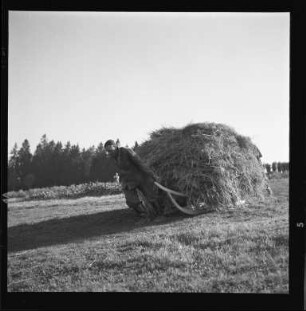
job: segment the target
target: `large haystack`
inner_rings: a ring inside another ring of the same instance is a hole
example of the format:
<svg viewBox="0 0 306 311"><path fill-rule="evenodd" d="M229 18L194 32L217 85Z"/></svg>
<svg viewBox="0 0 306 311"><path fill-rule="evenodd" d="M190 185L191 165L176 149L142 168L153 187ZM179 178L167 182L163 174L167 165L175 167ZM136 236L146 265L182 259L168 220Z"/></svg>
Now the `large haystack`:
<svg viewBox="0 0 306 311"><path fill-rule="evenodd" d="M207 123L189 124L183 128L164 128L155 131L150 135L150 139L146 141L137 148L137 153L152 169L160 179L159 182L163 185L174 190L185 193L189 198L189 203L193 205L199 210L222 210L234 206L238 200L247 200L251 197L262 197L265 189L265 182L263 166L260 161L261 154L257 147L251 142L250 138L239 135L235 130L223 124ZM162 199L164 205L171 205L167 196L163 195Z"/></svg>

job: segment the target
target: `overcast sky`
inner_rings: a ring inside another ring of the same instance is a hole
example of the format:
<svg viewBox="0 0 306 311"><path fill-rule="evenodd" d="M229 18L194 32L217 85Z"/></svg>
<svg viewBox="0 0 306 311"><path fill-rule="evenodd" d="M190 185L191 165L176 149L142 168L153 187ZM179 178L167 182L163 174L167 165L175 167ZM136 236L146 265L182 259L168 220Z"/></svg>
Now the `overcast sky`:
<svg viewBox="0 0 306 311"><path fill-rule="evenodd" d="M120 139L122 145L132 146L136 140L140 143L149 137L149 133L164 126L182 127L191 122L218 122L234 127L240 134L249 136L261 151L265 162L289 161L289 13L178 13L88 12L27 12L9 11L9 58L8 147L10 152L15 142L20 146L24 139L28 139L33 153L43 134L47 134L48 140L76 143L85 148L104 142L108 139Z"/></svg>

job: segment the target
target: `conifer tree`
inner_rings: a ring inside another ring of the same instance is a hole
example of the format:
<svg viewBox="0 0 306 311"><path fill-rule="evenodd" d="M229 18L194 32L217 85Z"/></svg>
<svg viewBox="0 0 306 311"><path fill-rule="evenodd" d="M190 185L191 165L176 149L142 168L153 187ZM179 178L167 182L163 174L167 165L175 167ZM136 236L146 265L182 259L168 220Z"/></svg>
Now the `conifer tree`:
<svg viewBox="0 0 306 311"><path fill-rule="evenodd" d="M18 147L17 143L15 143L13 148L10 153L10 156L8 166L8 189L9 191L14 190L18 190L21 185L20 186L19 160L18 151Z"/></svg>
<svg viewBox="0 0 306 311"><path fill-rule="evenodd" d="M19 170L19 176L21 180L22 186L27 187L25 188L30 188L32 187L34 182L34 178L35 178L32 172L32 154L31 154L29 141L26 138L22 144L22 146L18 152Z"/></svg>

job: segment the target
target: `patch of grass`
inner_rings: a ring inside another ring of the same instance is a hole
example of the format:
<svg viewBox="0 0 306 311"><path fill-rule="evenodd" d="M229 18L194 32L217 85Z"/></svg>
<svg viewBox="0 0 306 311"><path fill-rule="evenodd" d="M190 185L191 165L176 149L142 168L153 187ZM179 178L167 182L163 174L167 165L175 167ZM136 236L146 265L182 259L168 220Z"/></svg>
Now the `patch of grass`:
<svg viewBox="0 0 306 311"><path fill-rule="evenodd" d="M282 172L273 172L269 174L269 178L272 179L284 179L282 178L288 179L289 177L289 171L286 171Z"/></svg>
<svg viewBox="0 0 306 311"><path fill-rule="evenodd" d="M288 180L274 180L271 185L276 195L275 199L262 202L260 206L248 206L222 213L210 213L195 217L178 216L169 218L163 217L146 224L142 223L126 205L122 195L118 195L93 199L64 200L17 202L9 205L9 215L8 291L73 291L168 292L249 293L288 293Z"/></svg>

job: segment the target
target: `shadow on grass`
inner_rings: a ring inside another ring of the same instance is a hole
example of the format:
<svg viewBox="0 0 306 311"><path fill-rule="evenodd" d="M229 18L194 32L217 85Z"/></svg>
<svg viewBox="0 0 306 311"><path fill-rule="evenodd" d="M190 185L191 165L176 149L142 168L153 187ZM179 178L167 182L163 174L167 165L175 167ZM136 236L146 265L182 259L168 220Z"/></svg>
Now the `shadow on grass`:
<svg viewBox="0 0 306 311"><path fill-rule="evenodd" d="M115 234L127 232L137 228L159 225L170 223L180 220L185 217L182 215L177 215L170 217L162 217L150 222L143 222L141 218L135 215L132 210L126 208L117 210L108 211L92 214L75 216L68 218L54 219L32 224L27 224L19 225L8 228L8 252L13 252L32 249L60 244L64 244L72 242L79 242L86 239L111 234Z"/></svg>

